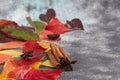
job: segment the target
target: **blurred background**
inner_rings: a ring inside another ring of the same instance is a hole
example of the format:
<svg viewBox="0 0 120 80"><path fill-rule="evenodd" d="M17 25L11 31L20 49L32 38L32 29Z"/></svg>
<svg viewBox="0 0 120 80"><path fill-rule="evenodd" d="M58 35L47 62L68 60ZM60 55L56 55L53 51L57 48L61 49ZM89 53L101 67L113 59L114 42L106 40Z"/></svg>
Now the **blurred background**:
<svg viewBox="0 0 120 80"><path fill-rule="evenodd" d="M33 20L39 20L39 14L44 13L45 13L47 9L51 8L55 9L58 18L65 24L66 20L70 20L74 18L80 18L84 26L85 30L83 31L78 30L61 35L62 39L61 41L57 42L55 42L64 48L64 49L71 58L72 60L76 59L79 61L74 65L73 66L74 70L71 72L67 72L63 73L59 80L120 80L120 0L0 0L0 18L9 19L9 20L13 20L21 25L28 25L27 20L26 22L26 17L30 15Z"/></svg>

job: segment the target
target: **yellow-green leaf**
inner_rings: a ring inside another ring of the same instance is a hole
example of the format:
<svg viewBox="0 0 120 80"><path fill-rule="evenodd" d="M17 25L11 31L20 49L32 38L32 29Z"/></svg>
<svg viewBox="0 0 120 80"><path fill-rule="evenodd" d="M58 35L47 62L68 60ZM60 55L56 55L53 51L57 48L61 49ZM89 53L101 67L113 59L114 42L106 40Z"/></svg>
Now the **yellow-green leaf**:
<svg viewBox="0 0 120 80"><path fill-rule="evenodd" d="M17 28L16 28L12 26L8 26L10 27L5 27L1 30L7 33L10 33L8 34L15 38L19 39L28 40L39 40L39 36L32 31L29 30L21 27Z"/></svg>
<svg viewBox="0 0 120 80"><path fill-rule="evenodd" d="M35 32L39 34L40 33L43 31L46 25L45 23L38 21L31 21L33 20L29 17L27 17L27 21L30 22L28 23L35 27Z"/></svg>

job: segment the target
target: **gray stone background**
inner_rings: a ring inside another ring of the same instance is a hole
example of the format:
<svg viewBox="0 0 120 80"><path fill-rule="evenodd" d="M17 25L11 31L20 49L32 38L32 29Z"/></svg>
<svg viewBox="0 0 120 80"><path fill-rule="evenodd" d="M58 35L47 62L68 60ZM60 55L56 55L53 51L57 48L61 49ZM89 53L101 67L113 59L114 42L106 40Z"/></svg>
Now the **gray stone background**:
<svg viewBox="0 0 120 80"><path fill-rule="evenodd" d="M27 20L26 22L25 17L30 16L31 16L33 20L38 20L38 18L39 14L44 13L49 8L53 8L56 10L57 16L64 24L66 19L69 20L77 17L81 19L83 23L85 30L86 31L75 31L67 33L66 33L62 35L61 34L62 40L56 43L60 45L60 46L64 48L64 49L67 53L72 59L78 59L78 61L74 66L73 64L74 71L70 72L67 72L63 73L59 80L120 80L120 30L120 0L0 0L0 18L3 18L13 20L17 22L21 25L28 25Z"/></svg>

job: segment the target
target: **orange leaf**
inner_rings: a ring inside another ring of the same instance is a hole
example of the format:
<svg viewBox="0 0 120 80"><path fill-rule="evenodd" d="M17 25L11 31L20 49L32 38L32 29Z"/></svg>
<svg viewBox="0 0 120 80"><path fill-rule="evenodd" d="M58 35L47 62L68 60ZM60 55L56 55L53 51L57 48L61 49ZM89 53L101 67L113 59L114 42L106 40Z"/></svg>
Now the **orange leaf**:
<svg viewBox="0 0 120 80"><path fill-rule="evenodd" d="M5 49L17 48L21 48L24 44L24 42L14 41L10 42L8 42L1 45L0 46L0 50Z"/></svg>
<svg viewBox="0 0 120 80"><path fill-rule="evenodd" d="M13 60L12 56L4 54L1 54L0 52L0 64L3 63L8 60Z"/></svg>
<svg viewBox="0 0 120 80"><path fill-rule="evenodd" d="M3 69L2 73L0 75L0 80L11 80L13 79L8 79L7 77L9 72L13 71L15 68L14 64L10 61L6 61L6 62Z"/></svg>
<svg viewBox="0 0 120 80"><path fill-rule="evenodd" d="M66 32L67 32L71 31L66 27L65 26L64 24L60 22L57 18L52 18L54 19L51 19L49 23L46 27L45 30L47 30L53 32L55 34L62 34Z"/></svg>

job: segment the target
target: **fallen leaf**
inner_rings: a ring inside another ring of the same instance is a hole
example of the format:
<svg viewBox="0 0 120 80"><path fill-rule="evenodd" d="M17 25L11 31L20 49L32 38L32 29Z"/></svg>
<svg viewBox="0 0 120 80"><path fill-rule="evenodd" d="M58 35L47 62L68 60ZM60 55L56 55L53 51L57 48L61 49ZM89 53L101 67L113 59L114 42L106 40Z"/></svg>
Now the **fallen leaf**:
<svg viewBox="0 0 120 80"><path fill-rule="evenodd" d="M40 17L40 20L44 21L48 23L49 23L49 21L53 18L55 18L56 14L54 10L54 9L51 8L47 10L46 14L40 14L39 19Z"/></svg>
<svg viewBox="0 0 120 80"><path fill-rule="evenodd" d="M16 80L25 80L23 79L30 80L57 80L60 75L63 71L61 70L37 70L31 67L27 66L23 66L19 67L13 71L10 72L8 76L8 78L14 78Z"/></svg>
<svg viewBox="0 0 120 80"><path fill-rule="evenodd" d="M39 57L30 59L24 60L25 59L19 60L14 60L13 63L16 64L14 65L18 67L21 66L25 65L30 66L36 66L34 64L37 62L39 62L45 57L41 56Z"/></svg>
<svg viewBox="0 0 120 80"><path fill-rule="evenodd" d="M24 45L23 50L22 48L23 53L26 53L30 51L33 51L32 54L33 55L39 54L45 51L47 49L45 49L38 44L37 41L31 40L27 41Z"/></svg>
<svg viewBox="0 0 120 80"><path fill-rule="evenodd" d="M26 28L18 27L17 28L12 26L7 26L9 27L5 27L2 29L1 30L6 33L7 37L9 32L9 36L12 36L10 38L16 39L17 40L21 40L19 41L23 40L21 41L30 40L39 40L39 36L27 28L26 30Z"/></svg>
<svg viewBox="0 0 120 80"><path fill-rule="evenodd" d="M13 60L12 56L4 54L1 54L0 52L0 64L6 62L8 60Z"/></svg>
<svg viewBox="0 0 120 80"><path fill-rule="evenodd" d="M50 40L55 40L59 38L61 36L58 34L50 34L48 35L47 35Z"/></svg>
<svg viewBox="0 0 120 80"><path fill-rule="evenodd" d="M5 49L9 49L18 48L22 48L25 42L13 41L9 42L7 42L1 45L0 46L0 50Z"/></svg>
<svg viewBox="0 0 120 80"><path fill-rule="evenodd" d="M43 41L38 41L37 43L41 46L46 49L50 48L50 43Z"/></svg>
<svg viewBox="0 0 120 80"><path fill-rule="evenodd" d="M18 25L16 22L8 20L2 19L0 19L0 28L2 28L8 25L13 25L17 27Z"/></svg>
<svg viewBox="0 0 120 80"><path fill-rule="evenodd" d="M76 18L74 19L73 19L70 21L67 20L67 22L71 27L73 29L77 29L84 30L83 24L82 23L80 19Z"/></svg>
<svg viewBox="0 0 120 80"><path fill-rule="evenodd" d="M0 29L0 33L2 37L0 39L0 43L3 42L7 42L16 40L17 41L26 41L24 39L16 38L12 36L8 33L1 30Z"/></svg>
<svg viewBox="0 0 120 80"><path fill-rule="evenodd" d="M40 33L44 30L45 26L46 26L45 23L38 21L31 21L33 20L29 17L27 17L27 19L29 23L30 24L35 27L35 32L39 34Z"/></svg>
<svg viewBox="0 0 120 80"><path fill-rule="evenodd" d="M7 37L3 34L2 34L0 30L0 43L3 43L8 42L14 40Z"/></svg>
<svg viewBox="0 0 120 80"><path fill-rule="evenodd" d="M39 68L42 63L43 62L37 62L31 65L31 67L35 69L39 69Z"/></svg>
<svg viewBox="0 0 120 80"><path fill-rule="evenodd" d="M1 50L0 53L3 54L9 55L13 57L20 57L21 53L22 54L24 53L14 50Z"/></svg>
<svg viewBox="0 0 120 80"><path fill-rule="evenodd" d="M54 33L48 30L45 30L39 35L40 39L44 40L51 40L47 37L49 36L47 35L53 35ZM50 41L58 41L62 39L59 37L57 39L53 40Z"/></svg>
<svg viewBox="0 0 120 80"><path fill-rule="evenodd" d="M3 69L2 73L0 75L0 79L3 80L13 80L11 78L7 78L9 72L13 71L15 68L14 64L10 61L6 61L4 66Z"/></svg>
<svg viewBox="0 0 120 80"><path fill-rule="evenodd" d="M46 49L45 52L47 52L51 49L50 44L50 43L43 41L38 41L37 43L41 46Z"/></svg>
<svg viewBox="0 0 120 80"><path fill-rule="evenodd" d="M65 25L60 22L57 18L52 18L54 19L51 19L49 23L45 28L45 30L47 30L53 32L55 34L62 34L66 32L67 32L71 31L66 27L65 26Z"/></svg>
<svg viewBox="0 0 120 80"><path fill-rule="evenodd" d="M42 62L41 66L52 67L53 68L55 67L51 64L50 60L45 60L47 61Z"/></svg>

